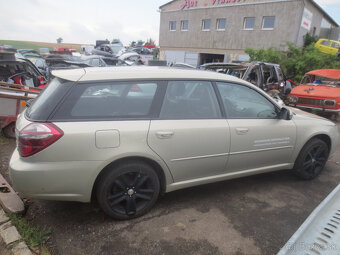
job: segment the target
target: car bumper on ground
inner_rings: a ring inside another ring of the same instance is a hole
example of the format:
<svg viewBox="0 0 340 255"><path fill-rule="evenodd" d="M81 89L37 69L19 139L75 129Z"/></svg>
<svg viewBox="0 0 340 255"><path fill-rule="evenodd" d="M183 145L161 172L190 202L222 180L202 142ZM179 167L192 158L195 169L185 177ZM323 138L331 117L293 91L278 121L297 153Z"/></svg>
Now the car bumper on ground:
<svg viewBox="0 0 340 255"><path fill-rule="evenodd" d="M9 166L10 170L10 176L15 190L25 196L35 198L53 200L88 202L91 200L91 194L94 181L94 171L102 161L88 161L76 162L72 161L62 162L27 162L19 156L18 150L15 150L11 158Z"/></svg>

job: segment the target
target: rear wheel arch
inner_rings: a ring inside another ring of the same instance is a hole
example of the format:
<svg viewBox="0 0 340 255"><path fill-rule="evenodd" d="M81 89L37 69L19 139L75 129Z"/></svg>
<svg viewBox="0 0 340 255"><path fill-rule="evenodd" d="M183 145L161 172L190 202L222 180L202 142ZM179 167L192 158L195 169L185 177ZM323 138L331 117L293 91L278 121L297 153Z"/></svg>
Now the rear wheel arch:
<svg viewBox="0 0 340 255"><path fill-rule="evenodd" d="M159 179L160 185L161 191L160 189L160 194L161 194L165 193L166 187L166 179L163 168L155 161L149 158L138 156L132 156L130 157L126 157L118 159L110 163L101 170L97 176L93 186L92 188L91 199L92 201L96 196L96 190L98 186L100 179L101 178L106 175L107 172L111 171L117 166L122 164L129 163L133 162L136 163L140 162L148 165L153 168L153 169L156 173Z"/></svg>

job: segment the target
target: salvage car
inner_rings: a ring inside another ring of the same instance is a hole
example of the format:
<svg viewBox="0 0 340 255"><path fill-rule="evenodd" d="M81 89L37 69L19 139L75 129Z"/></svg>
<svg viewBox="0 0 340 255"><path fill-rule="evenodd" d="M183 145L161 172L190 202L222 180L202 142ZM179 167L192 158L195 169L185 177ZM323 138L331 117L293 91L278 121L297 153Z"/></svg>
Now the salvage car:
<svg viewBox="0 0 340 255"><path fill-rule="evenodd" d="M200 69L205 70L215 71L217 72L226 74L234 76L240 78L242 78L249 65L246 63L207 63L200 66Z"/></svg>
<svg viewBox="0 0 340 255"><path fill-rule="evenodd" d="M327 54L336 55L339 59L340 61L340 42L332 40L321 38L316 42L315 47L319 49L322 52Z"/></svg>
<svg viewBox="0 0 340 255"><path fill-rule="evenodd" d="M135 67L104 67L53 71L55 78L26 111L19 115L16 127L18 144L10 160L10 175L15 189L26 196L43 199L89 202L94 196L107 215L117 219L129 219L143 215L154 205L160 194L197 185L273 171L289 169L303 179L313 179L323 170L329 156L333 154L337 145L338 131L334 123L326 119L295 109L280 106L262 90L246 81L219 73L197 70L139 66Z"/></svg>
<svg viewBox="0 0 340 255"><path fill-rule="evenodd" d="M119 60L124 61L130 65L134 65L136 64L141 65L145 64L144 63L141 57L138 53L134 52L126 52L122 54L118 57Z"/></svg>
<svg viewBox="0 0 340 255"><path fill-rule="evenodd" d="M18 57L15 53L8 53L4 52L0 54L0 81L17 84L21 85L25 85L31 87L36 87L43 88L46 86L47 82L46 78L32 62L25 58Z"/></svg>
<svg viewBox="0 0 340 255"><path fill-rule="evenodd" d="M44 76L47 80L49 77L49 68L45 60L37 51L33 50L24 50L26 51L22 51L21 53L23 56L24 57L32 62L39 70Z"/></svg>
<svg viewBox="0 0 340 255"><path fill-rule="evenodd" d="M290 83L291 82L287 82L279 64L259 62L253 62L249 64L249 65L242 78L243 79L255 85L263 90L268 93L275 93L279 95L284 101L287 96L291 91L292 87Z"/></svg>
<svg viewBox="0 0 340 255"><path fill-rule="evenodd" d="M82 67L89 67L91 66L80 59L82 58L75 56L67 55L49 54L45 59L46 63L48 66L50 72L54 70L67 69L72 69Z"/></svg>
<svg viewBox="0 0 340 255"><path fill-rule="evenodd" d="M336 114L340 112L340 69L321 69L319 70L314 70L306 73L302 79L301 83L292 90L289 97L289 104L292 106L302 108L308 110L312 110L320 112L331 113Z"/></svg>
<svg viewBox="0 0 340 255"><path fill-rule="evenodd" d="M139 54L144 55L152 55L152 50L151 50L147 48L140 47L138 48L134 48L130 50L133 51Z"/></svg>
<svg viewBox="0 0 340 255"><path fill-rule="evenodd" d="M116 44L101 44L101 45L97 47L93 50L92 49L92 54L108 56L115 56L119 54L119 53L125 49L123 46Z"/></svg>
<svg viewBox="0 0 340 255"><path fill-rule="evenodd" d="M260 88L274 97L279 96L282 100L286 100L287 96L290 92L292 88L291 82L287 81L281 69L279 64L259 62L255 61L250 63L208 63L200 66L201 69L206 70L210 70L235 76L247 81L255 85Z"/></svg>

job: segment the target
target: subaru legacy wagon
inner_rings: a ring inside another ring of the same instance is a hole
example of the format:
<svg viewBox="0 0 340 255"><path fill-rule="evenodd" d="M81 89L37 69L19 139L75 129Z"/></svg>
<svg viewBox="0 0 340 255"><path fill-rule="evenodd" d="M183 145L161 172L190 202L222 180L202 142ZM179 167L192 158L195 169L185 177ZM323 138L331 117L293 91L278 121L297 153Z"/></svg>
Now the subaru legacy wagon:
<svg viewBox="0 0 340 255"><path fill-rule="evenodd" d="M154 205L160 194L192 186L277 170L289 169L303 179L312 179L322 171L329 156L335 151L338 135L336 125L330 121L303 111L280 106L264 92L247 82L232 76L206 71L173 69L165 67L104 67L53 71L54 78L47 87L18 118L16 126L17 145L10 162L10 174L15 188L25 196L42 199L88 202L95 198L104 212L115 219L127 219L143 215Z"/></svg>

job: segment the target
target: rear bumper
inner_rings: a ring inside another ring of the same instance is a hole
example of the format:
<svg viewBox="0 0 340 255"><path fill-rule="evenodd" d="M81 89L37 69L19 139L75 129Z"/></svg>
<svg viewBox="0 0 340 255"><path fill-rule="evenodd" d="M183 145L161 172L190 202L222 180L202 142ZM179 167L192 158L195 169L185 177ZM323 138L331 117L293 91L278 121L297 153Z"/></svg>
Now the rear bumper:
<svg viewBox="0 0 340 255"><path fill-rule="evenodd" d="M43 162L44 163L28 162L24 161L19 155L17 150L15 150L11 158L9 167L10 169L10 176L15 190L27 197L51 200L89 202L91 199L91 194L95 178L96 170L102 161L95 161Z"/></svg>

